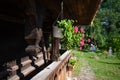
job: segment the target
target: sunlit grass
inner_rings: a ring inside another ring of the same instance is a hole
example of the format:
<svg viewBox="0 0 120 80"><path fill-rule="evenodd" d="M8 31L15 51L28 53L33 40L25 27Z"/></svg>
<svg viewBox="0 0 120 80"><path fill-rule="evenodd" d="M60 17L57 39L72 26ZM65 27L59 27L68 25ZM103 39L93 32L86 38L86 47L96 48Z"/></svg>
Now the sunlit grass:
<svg viewBox="0 0 120 80"><path fill-rule="evenodd" d="M78 60L80 60L76 63L74 71L73 70L73 75L78 76L79 76L83 58L86 58L88 60L89 64L93 70L96 76L96 79L99 80L120 80L120 61L117 57L113 56L112 57L108 57L102 53L99 53L87 52L73 51L73 53L76 53L77 57ZM100 58L98 59L94 59L93 56L97 56L96 55ZM81 54L84 53L84 55Z"/></svg>
<svg viewBox="0 0 120 80"><path fill-rule="evenodd" d="M120 63L118 63L118 60L114 59L110 60L108 59L104 59L100 60L102 59L98 60L95 60L89 59L89 63L93 70L98 80L119 80L120 78Z"/></svg>

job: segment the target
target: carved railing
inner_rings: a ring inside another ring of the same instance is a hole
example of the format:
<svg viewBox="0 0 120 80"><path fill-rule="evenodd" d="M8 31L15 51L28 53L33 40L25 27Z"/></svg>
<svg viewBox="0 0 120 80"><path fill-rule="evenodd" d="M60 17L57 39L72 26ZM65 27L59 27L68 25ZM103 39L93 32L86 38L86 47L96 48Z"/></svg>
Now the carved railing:
<svg viewBox="0 0 120 80"><path fill-rule="evenodd" d="M30 79L33 80L66 80L66 76L67 68L68 61L71 55L71 50L67 51L59 57L59 61L55 61L50 64L50 65L45 68L40 72L32 78Z"/></svg>
<svg viewBox="0 0 120 80"><path fill-rule="evenodd" d="M0 74L0 79L2 79L3 80L5 76L6 80L20 80L25 79L25 77L29 75L31 73L39 68L41 68L39 67L45 64L45 62L43 58L43 53L41 52L42 53L38 53L36 57L33 56L29 56L23 57L19 59L17 59L13 61L7 62L6 65L7 66L6 69L1 71Z"/></svg>

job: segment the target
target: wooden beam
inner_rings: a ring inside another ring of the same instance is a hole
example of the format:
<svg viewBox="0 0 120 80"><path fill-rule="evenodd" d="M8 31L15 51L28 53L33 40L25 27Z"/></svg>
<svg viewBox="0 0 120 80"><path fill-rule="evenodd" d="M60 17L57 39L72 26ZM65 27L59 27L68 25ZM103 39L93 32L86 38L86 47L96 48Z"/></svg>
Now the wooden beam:
<svg viewBox="0 0 120 80"><path fill-rule="evenodd" d="M15 23L24 24L24 19L21 19L17 17L10 16L2 14L0 14L0 20L11 22Z"/></svg>

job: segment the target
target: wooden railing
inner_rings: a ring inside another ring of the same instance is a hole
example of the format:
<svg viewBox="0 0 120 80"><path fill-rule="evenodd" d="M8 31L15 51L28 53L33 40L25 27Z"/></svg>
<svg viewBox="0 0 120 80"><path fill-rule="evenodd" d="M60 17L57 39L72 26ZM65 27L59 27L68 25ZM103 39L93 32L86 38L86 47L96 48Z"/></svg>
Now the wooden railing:
<svg viewBox="0 0 120 80"><path fill-rule="evenodd" d="M44 64L43 53L38 53L37 58L36 58L32 56L31 57L31 58L28 56L21 58L21 60L19 61L15 60L15 61L8 62L9 68L6 70L9 71L10 75L11 76L8 76L7 80L22 80L22 78L24 78L29 75L29 74L37 69L38 66L39 67ZM35 67L36 65L37 67Z"/></svg>
<svg viewBox="0 0 120 80"><path fill-rule="evenodd" d="M59 57L59 61L55 61L45 68L40 72L37 74L32 78L30 79L33 80L66 80L66 76L67 68L68 61L71 55L71 50L70 50L68 51L67 51Z"/></svg>

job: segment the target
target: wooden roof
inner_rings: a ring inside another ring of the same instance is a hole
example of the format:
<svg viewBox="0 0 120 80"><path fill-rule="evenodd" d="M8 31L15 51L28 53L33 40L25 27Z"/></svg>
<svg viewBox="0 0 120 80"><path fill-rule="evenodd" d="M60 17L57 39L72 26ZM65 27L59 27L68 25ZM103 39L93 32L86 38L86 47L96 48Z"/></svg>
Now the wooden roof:
<svg viewBox="0 0 120 80"><path fill-rule="evenodd" d="M77 19L78 20L78 24L83 25L91 24L92 21L99 7L101 0L64 0L64 4L65 8L64 11L64 17L66 18Z"/></svg>
<svg viewBox="0 0 120 80"><path fill-rule="evenodd" d="M78 22L77 24L82 25L86 25L91 24L91 23L95 16L101 2L101 0L63 0L63 14L64 18L70 19L74 19L79 21ZM49 0L43 0L44 5L53 13L54 17L57 17L60 12L61 8L61 4L62 0L53 0L47 1Z"/></svg>
<svg viewBox="0 0 120 80"><path fill-rule="evenodd" d="M63 1L63 14L64 18L73 19L78 20L78 23L76 24L82 25L86 25L91 24L92 20L93 20L98 9L101 2L101 0L40 0L36 0L37 3L35 4L41 5L46 8L47 11L46 12L48 13L46 19L47 22L52 21L54 21L58 16L61 10L61 2ZM5 17L12 19L10 20L15 19L17 19L14 17L18 16L17 17L19 16L19 20L12 20L14 21L18 21L22 22L21 18L24 18L24 13L23 11L26 4L25 5L25 0L1 0L0 3L0 17L1 17L0 19L8 20L9 19L4 19L5 15L8 15ZM26 0L28 1L30 0ZM13 17L10 17L11 16Z"/></svg>

